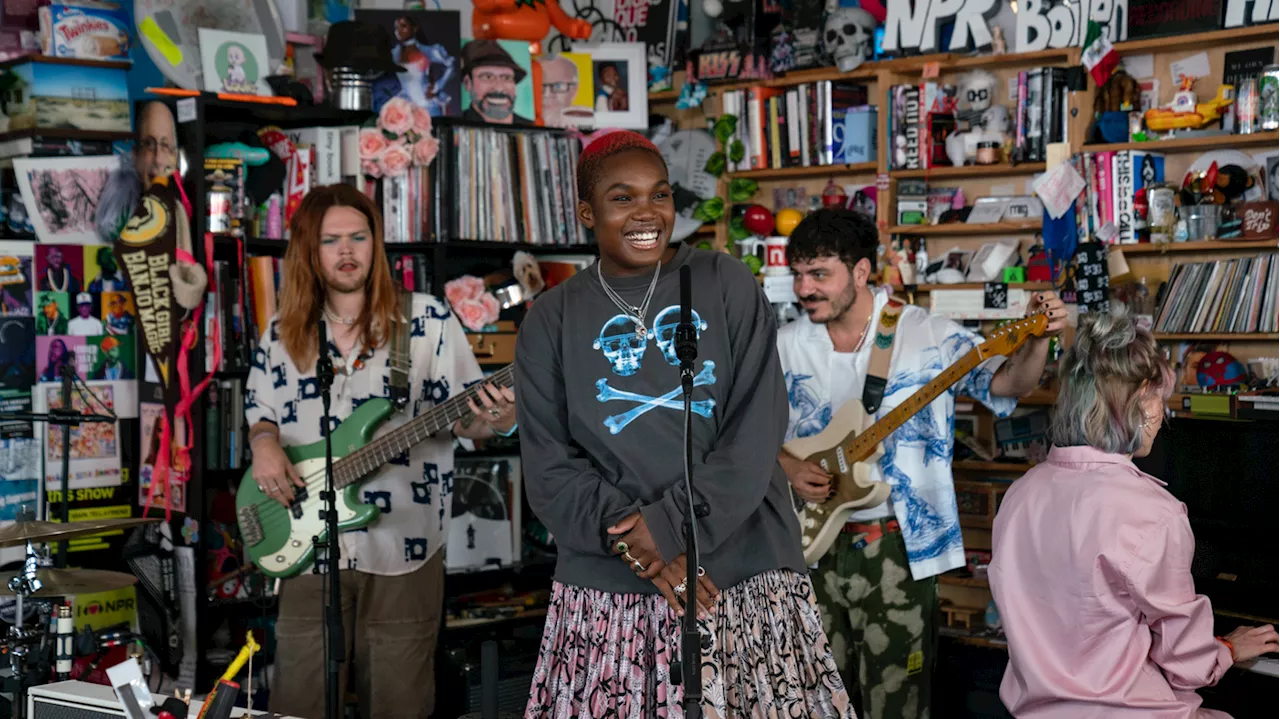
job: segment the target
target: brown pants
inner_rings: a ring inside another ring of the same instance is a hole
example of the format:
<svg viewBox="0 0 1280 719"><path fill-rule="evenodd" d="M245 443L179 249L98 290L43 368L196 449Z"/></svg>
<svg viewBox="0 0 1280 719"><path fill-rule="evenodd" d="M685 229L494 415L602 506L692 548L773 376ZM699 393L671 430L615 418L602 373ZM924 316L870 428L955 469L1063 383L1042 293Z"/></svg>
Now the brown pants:
<svg viewBox="0 0 1280 719"><path fill-rule="evenodd" d="M354 660L356 686L362 719L426 719L435 707L434 658L443 601L443 551L438 551L419 570L400 576L381 576L343 569L341 576L341 601L347 660L340 669L341 687L347 687L348 670ZM275 676L270 695L270 711L305 719L324 719L326 664L324 660L323 577L310 574L283 581L276 630Z"/></svg>

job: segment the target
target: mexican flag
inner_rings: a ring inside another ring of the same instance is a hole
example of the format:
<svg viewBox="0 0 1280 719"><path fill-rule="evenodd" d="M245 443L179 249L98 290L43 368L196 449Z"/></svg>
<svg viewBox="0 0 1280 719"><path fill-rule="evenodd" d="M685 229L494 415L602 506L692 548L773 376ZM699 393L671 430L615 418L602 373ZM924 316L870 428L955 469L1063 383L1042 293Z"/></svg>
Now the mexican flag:
<svg viewBox="0 0 1280 719"><path fill-rule="evenodd" d="M1119 63L1119 56L1099 24L1092 20L1088 23L1084 46L1081 57L1083 66L1089 70L1097 86L1102 86L1109 78Z"/></svg>

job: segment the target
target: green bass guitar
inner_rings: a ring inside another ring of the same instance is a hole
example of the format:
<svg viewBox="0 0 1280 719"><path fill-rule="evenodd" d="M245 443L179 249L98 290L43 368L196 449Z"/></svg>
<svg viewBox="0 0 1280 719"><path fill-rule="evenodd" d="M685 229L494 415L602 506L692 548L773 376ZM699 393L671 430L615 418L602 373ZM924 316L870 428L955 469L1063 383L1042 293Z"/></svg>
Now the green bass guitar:
<svg viewBox="0 0 1280 719"><path fill-rule="evenodd" d="M283 448L306 486L296 489L294 503L286 507L259 489L251 468L243 475L236 497L237 521L249 559L268 577L291 577L309 568L314 559L313 537L326 538L326 527L322 515L325 503L320 498L325 486L325 441L321 440L307 445ZM348 531L368 526L378 517L380 509L359 500L359 485L375 475L383 465L419 443L450 427L458 420L471 414L467 398L478 400L476 385L382 436L374 438L375 431L394 412L391 402L383 398L366 401L332 432L334 484L339 494L337 504L339 531ZM501 387L511 387L514 366L508 365L487 378L484 382Z"/></svg>

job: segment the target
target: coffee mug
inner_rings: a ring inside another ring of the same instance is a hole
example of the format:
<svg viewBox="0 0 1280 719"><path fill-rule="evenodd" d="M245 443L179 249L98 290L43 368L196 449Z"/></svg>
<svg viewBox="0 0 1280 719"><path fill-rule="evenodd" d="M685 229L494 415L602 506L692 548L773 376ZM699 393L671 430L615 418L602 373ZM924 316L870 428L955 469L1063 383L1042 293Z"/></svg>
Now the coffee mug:
<svg viewBox="0 0 1280 719"><path fill-rule="evenodd" d="M765 274L773 276L790 274L786 253L788 238L784 236L771 236L765 239L766 256L765 261Z"/></svg>

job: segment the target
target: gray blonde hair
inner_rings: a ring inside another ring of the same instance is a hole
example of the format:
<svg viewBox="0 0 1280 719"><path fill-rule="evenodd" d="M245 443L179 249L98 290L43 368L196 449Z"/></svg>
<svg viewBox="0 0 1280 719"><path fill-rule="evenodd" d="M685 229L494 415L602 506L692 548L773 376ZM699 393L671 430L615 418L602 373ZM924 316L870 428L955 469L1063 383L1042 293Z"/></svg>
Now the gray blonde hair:
<svg viewBox="0 0 1280 719"><path fill-rule="evenodd" d="M1144 417L1140 403L1154 393L1166 398L1173 390L1174 374L1150 331L1140 327L1123 306L1112 311L1082 316L1073 346L1067 349L1059 363L1059 394L1049 433L1050 442L1056 446L1090 446L1104 452L1116 454L1130 454L1141 448Z"/></svg>

